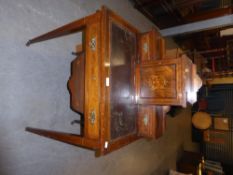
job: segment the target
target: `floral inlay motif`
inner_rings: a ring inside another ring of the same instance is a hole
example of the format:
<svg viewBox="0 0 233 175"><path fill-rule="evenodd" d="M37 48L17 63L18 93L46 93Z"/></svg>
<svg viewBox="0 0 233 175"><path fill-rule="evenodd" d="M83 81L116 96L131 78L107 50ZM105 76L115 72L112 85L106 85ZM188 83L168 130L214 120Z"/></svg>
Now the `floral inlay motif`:
<svg viewBox="0 0 233 175"><path fill-rule="evenodd" d="M150 75L146 80L145 82L148 86L150 89L154 91L154 90L163 89L167 87L168 86L168 82L165 78L165 77L157 75Z"/></svg>

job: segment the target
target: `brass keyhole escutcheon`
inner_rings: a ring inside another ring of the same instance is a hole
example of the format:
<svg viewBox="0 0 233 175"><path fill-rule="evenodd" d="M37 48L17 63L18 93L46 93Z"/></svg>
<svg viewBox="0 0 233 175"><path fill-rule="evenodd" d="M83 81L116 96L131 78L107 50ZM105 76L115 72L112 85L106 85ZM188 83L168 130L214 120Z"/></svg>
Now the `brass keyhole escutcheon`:
<svg viewBox="0 0 233 175"><path fill-rule="evenodd" d="M143 120L144 125L147 126L148 124L148 116L149 115L145 114Z"/></svg>
<svg viewBox="0 0 233 175"><path fill-rule="evenodd" d="M94 109L93 111L91 111L89 118L90 123L93 125L95 124L96 116Z"/></svg>
<svg viewBox="0 0 233 175"><path fill-rule="evenodd" d="M96 49L96 37L95 37L91 38L91 39L89 43L89 45L92 51L95 51Z"/></svg>
<svg viewBox="0 0 233 175"><path fill-rule="evenodd" d="M143 49L146 54L148 51L148 43L144 43L143 45Z"/></svg>

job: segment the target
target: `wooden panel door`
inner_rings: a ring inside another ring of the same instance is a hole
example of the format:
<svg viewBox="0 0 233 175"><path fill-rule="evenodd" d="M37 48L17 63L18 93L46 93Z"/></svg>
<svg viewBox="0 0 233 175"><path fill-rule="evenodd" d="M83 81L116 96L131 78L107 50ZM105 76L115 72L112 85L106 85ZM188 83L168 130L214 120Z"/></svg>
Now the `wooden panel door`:
<svg viewBox="0 0 233 175"><path fill-rule="evenodd" d="M166 105L184 105L183 79L182 72L182 62L179 58L177 59L166 59L153 61L143 64L137 66L136 74L137 94L137 101L139 104L143 104Z"/></svg>

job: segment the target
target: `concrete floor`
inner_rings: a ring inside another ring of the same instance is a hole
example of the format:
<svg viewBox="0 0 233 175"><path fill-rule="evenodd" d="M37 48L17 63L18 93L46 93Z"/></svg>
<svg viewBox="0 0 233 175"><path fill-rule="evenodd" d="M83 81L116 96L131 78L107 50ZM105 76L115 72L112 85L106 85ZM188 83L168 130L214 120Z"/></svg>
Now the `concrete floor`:
<svg viewBox="0 0 233 175"><path fill-rule="evenodd" d="M195 143L192 142L191 137L191 108L189 107L187 108L182 110L178 115L173 118L171 117L167 117L167 129L163 137L162 137L156 141L153 141L154 149L155 152L160 154L161 158L162 159L156 159L154 163L155 167L155 169L152 175L160 175L167 174L168 170L171 169L176 169L176 162L180 157L182 155L182 151L184 150L198 152L199 150L199 145Z"/></svg>

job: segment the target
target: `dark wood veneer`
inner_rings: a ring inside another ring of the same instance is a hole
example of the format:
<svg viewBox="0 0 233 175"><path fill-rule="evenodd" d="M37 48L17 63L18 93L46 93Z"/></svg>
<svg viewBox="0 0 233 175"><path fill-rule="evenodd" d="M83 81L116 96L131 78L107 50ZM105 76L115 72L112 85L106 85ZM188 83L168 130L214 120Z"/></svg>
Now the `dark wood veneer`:
<svg viewBox="0 0 233 175"><path fill-rule="evenodd" d="M78 20L47 33L28 41L27 46L31 44L79 32L83 32L83 42L81 47L77 47L77 56L71 64L71 76L68 82L68 87L71 97L71 108L82 115L84 121L81 135L72 134L28 127L27 126L26 130L33 133L60 141L74 145L94 150L96 151L96 156L104 155L136 140L140 138L156 138L161 137L166 127L165 116L169 105L176 105L185 106L187 101L186 96L187 92L193 91L195 94L201 82L192 80L198 80L195 67L187 58L165 58L164 53L165 53L164 40L154 29L146 33L142 33L126 21L104 6L102 9L91 15Z"/></svg>

